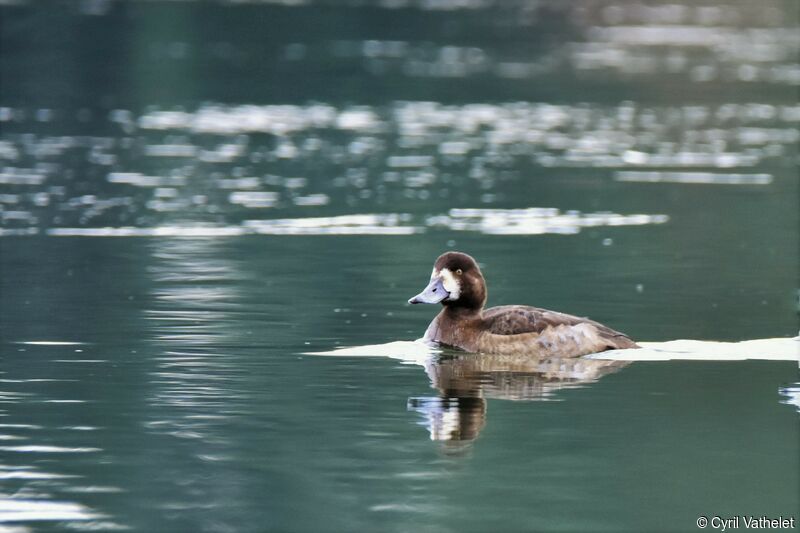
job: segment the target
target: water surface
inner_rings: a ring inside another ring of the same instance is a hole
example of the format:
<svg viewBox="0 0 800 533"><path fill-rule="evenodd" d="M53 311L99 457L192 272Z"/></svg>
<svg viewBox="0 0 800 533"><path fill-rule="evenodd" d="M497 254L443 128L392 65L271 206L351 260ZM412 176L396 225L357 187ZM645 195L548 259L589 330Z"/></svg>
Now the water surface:
<svg viewBox="0 0 800 533"><path fill-rule="evenodd" d="M401 347L389 357L321 357L310 353L418 339L436 310L404 303L426 283L434 257L450 248L474 254L489 281L489 304L530 304L591 317L646 342L787 339L797 335L797 142L800 137L796 8L792 2L646 4L618 1L564 7L561 3L385 0L378 2L18 2L2 6L0 140L0 523L14 530L255 531L694 531L698 515L799 516L798 362L766 359L765 345L749 344L737 360L535 361Z"/></svg>

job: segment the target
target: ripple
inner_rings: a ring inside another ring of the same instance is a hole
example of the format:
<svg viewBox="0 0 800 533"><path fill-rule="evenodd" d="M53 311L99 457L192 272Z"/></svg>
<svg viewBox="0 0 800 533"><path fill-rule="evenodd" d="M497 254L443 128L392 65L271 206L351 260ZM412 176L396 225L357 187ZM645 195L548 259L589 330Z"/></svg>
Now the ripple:
<svg viewBox="0 0 800 533"><path fill-rule="evenodd" d="M52 453L56 454L61 453L90 453L102 451L102 448L86 447L69 447L42 445L23 445L19 446L0 446L0 450L4 451L24 453L43 453L47 454Z"/></svg>
<svg viewBox="0 0 800 533"><path fill-rule="evenodd" d="M403 224L410 218L408 215L392 214L381 215L362 214L358 215L347 215L332 217L323 217L265 220L250 220L245 222L245 227L258 234L284 235L408 235L422 232L422 228Z"/></svg>
<svg viewBox="0 0 800 533"><path fill-rule="evenodd" d="M173 186L181 186L186 184L186 179L179 177L148 176L137 172L112 172L107 175L107 181L110 183L131 185L132 186L149 188Z"/></svg>
<svg viewBox="0 0 800 533"><path fill-rule="evenodd" d="M237 191L230 194L229 198L229 202L233 204L239 204L249 208L263 208L274 207L278 200L278 194L274 192L256 191Z"/></svg>
<svg viewBox="0 0 800 533"><path fill-rule="evenodd" d="M250 234L273 235L410 235L445 228L457 231L466 231L495 235L575 234L586 227L664 224L669 221L669 216L661 214L635 214L625 215L608 212L584 213L547 208L497 209L485 208L459 208L450 210L447 215L431 215L423 218L406 213L342 215L338 216L251 220L246 220L239 226L165 226L150 228L53 228L47 231L50 236L115 237L234 237ZM165 274L162 279L175 278L175 274ZM158 297L166 299L171 297L166 293Z"/></svg>
<svg viewBox="0 0 800 533"><path fill-rule="evenodd" d="M440 226L459 231L472 231L491 235L575 234L585 227L665 224L669 219L666 215L621 215L613 213L594 213L582 214L576 211L563 213L556 209L528 208L530 209L452 209L447 216L431 217L427 222L432 226Z"/></svg>
<svg viewBox="0 0 800 533"><path fill-rule="evenodd" d="M62 479L79 477L79 476L56 474L34 471L13 471L11 472L0 472L0 480L20 479L25 480L39 480Z"/></svg>
<svg viewBox="0 0 800 533"><path fill-rule="evenodd" d="M18 228L16 229L0 228L0 236L29 236L38 235L40 232L39 228Z"/></svg>
<svg viewBox="0 0 800 533"><path fill-rule="evenodd" d="M771 174L716 173L702 172L656 172L622 171L615 173L614 179L617 181L630 182L655 183L713 184L732 185L769 185L774 180Z"/></svg>
<svg viewBox="0 0 800 533"><path fill-rule="evenodd" d="M91 520L105 517L100 514L81 504L69 502L46 500L18 499L13 497L0 497L0 522L48 521Z"/></svg>
<svg viewBox="0 0 800 533"><path fill-rule="evenodd" d="M88 486L75 486L65 487L62 489L64 492L93 494L96 493L120 493L127 492L123 489L118 487L108 486L102 486L90 485Z"/></svg>
<svg viewBox="0 0 800 533"><path fill-rule="evenodd" d="M329 216L348 216L352 213L384 217L380 207L414 201L423 213L440 209L442 199L467 197L482 204L505 204L529 191L528 182L559 168L591 169L592 177L623 182L709 183L735 185L770 185L777 179L768 173L743 170L788 162L800 136L800 106L751 102L695 105L647 105L628 101L617 105L584 104L578 105L523 102L447 104L429 101L398 101L376 106L340 106L324 103L264 106L204 104L191 111L150 110L137 118L140 126L129 138L66 136L56 138L36 134L4 135L1 141L7 153L31 154L34 162L4 169L3 179L9 189L0 196L0 236L32 235L114 237L221 237L254 233L291 235L318 234L408 235L422 230L424 220L409 224L323 224L322 219L310 230L302 213L330 206ZM66 177L77 172L73 162L85 159L100 179L80 184ZM246 223L266 211L277 214L266 222ZM395 50L396 45L372 44L370 53ZM96 159L97 153L117 160L113 169ZM452 57L468 57L470 53L450 50ZM204 166L187 163L190 155Z"/></svg>
<svg viewBox="0 0 800 533"><path fill-rule="evenodd" d="M213 456L219 452L219 446L230 444L224 433L217 427L230 421L230 413L245 401L245 396L236 386L244 372L233 363L231 354L219 352L219 346L231 343L229 325L233 319L231 314L240 311L240 285L228 283L242 278L243 274L237 261L223 252L224 242L217 240L209 241L193 240L156 240L151 248L156 265L148 271L153 277L152 293L156 307L145 311L145 317L152 325L152 340L159 352L152 360L155 365L149 372L149 383L153 386L148 401L163 418L143 422L148 430L184 441L194 441L192 453Z"/></svg>
<svg viewBox="0 0 800 533"><path fill-rule="evenodd" d="M2 172L0 172L0 184L9 185L39 185L43 183L46 178L45 174L36 173L31 169L25 169L15 168L7 168Z"/></svg>
<svg viewBox="0 0 800 533"><path fill-rule="evenodd" d="M68 379L46 378L32 378L28 379L0 379L0 383L26 383L49 382L71 382L78 381L75 379Z"/></svg>
<svg viewBox="0 0 800 533"><path fill-rule="evenodd" d="M66 363L78 363L80 364L85 363L108 363L110 360L94 359L54 359L53 362Z"/></svg>
<svg viewBox="0 0 800 533"><path fill-rule="evenodd" d="M246 232L241 226L160 226L151 228L135 227L114 227L92 228L51 228L47 230L47 234L53 236L65 236L70 237L74 236L93 237L218 237L242 235Z"/></svg>
<svg viewBox="0 0 800 533"><path fill-rule="evenodd" d="M85 345L89 344L84 342L68 341L50 341L41 340L37 341L19 341L15 344L31 345L52 346L68 346Z"/></svg>

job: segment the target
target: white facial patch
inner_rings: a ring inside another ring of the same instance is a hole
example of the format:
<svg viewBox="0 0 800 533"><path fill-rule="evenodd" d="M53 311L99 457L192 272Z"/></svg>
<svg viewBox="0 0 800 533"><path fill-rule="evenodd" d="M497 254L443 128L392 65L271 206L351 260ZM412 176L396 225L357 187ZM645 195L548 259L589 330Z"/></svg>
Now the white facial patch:
<svg viewBox="0 0 800 533"><path fill-rule="evenodd" d="M454 301L458 299L460 295L460 282L452 272L449 269L445 268L438 272L442 279L443 285L445 289L449 294L448 301Z"/></svg>

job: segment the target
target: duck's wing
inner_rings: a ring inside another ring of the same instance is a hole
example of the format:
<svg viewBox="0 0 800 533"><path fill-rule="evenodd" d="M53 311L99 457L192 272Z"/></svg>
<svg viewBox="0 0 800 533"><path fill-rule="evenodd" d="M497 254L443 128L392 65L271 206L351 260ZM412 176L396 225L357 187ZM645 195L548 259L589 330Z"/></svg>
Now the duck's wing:
<svg viewBox="0 0 800 533"><path fill-rule="evenodd" d="M485 310L483 314L485 325L489 332L499 335L514 335L526 333L540 333L548 328L565 325L570 326L589 321L575 316L534 307L512 305L495 307Z"/></svg>
<svg viewBox="0 0 800 533"><path fill-rule="evenodd" d="M529 306L500 306L484 310L483 317L486 329L492 334L508 336L532 333L540 334L548 330L554 330L562 326L567 327L585 325L591 326L598 337L604 341L612 348L632 348L637 346L628 336L592 320L567 314Z"/></svg>

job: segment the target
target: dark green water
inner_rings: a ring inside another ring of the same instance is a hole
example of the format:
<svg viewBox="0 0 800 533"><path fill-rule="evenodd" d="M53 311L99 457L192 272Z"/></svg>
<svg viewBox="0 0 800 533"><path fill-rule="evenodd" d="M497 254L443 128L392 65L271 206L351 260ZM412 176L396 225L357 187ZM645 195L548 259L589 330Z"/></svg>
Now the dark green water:
<svg viewBox="0 0 800 533"><path fill-rule="evenodd" d="M389 1L369 3L310 2L297 6L203 2L26 2L2 7L0 126L0 530L305 531L695 531L698 516L800 516L797 363L784 361L666 361L604 366L585 380L553 382L524 366L439 356L421 366L385 357L318 357L306 352L419 338L436 310L404 303L424 286L436 255L449 248L469 252L479 260L489 283L489 304L525 303L592 317L643 341L693 339L728 341L796 336L798 154L800 119L796 6L789 2L644 4L616 1L593 4Z"/></svg>

